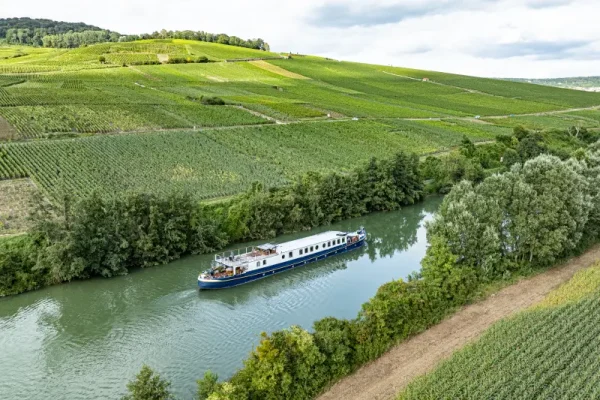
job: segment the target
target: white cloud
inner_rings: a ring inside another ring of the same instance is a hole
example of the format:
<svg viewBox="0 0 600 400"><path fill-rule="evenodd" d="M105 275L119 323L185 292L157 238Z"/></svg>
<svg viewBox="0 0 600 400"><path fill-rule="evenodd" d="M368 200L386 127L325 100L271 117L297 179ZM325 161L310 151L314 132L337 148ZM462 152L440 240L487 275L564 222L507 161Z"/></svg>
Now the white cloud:
<svg viewBox="0 0 600 400"><path fill-rule="evenodd" d="M544 77L590 75L600 75L600 25L596 21L600 11L600 3L595 0L430 0L418 2L412 0L348 1L330 0L277 1L273 0L202 2L192 0L146 1L107 0L83 5L81 1L68 0L17 2L1 1L0 17L25 16L84 22L125 33L140 33L163 29L187 29L224 32L246 38L261 37L269 42L274 51L290 51L349 60L494 77Z"/></svg>

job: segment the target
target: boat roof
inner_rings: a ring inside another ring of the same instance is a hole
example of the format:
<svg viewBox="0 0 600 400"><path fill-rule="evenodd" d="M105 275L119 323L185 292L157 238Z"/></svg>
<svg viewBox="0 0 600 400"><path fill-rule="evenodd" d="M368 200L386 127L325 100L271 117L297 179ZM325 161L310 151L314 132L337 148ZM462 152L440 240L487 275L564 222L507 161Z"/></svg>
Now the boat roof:
<svg viewBox="0 0 600 400"><path fill-rule="evenodd" d="M256 248L260 250L266 250L264 251L272 250L276 249L278 246L277 244L265 243L265 244L257 246Z"/></svg>
<svg viewBox="0 0 600 400"><path fill-rule="evenodd" d="M348 233L339 231L329 231L299 239L279 244L277 247L278 251L283 253L294 250L317 244L323 242L339 238L340 236L344 236Z"/></svg>

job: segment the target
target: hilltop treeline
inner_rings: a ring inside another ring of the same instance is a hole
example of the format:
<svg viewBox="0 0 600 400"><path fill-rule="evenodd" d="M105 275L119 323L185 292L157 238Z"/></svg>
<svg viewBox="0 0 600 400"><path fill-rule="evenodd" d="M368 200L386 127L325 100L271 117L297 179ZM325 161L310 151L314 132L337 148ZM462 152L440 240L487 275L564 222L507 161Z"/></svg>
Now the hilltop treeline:
<svg viewBox="0 0 600 400"><path fill-rule="evenodd" d="M225 34L215 34L202 31L193 31L189 30L179 31L163 30L150 33L135 35L122 35L118 33L82 23L74 23L55 21L44 19L18 18L0 19L0 38L4 39L7 44L22 45L28 45L59 48L74 48L97 43L112 42L127 42L146 39L184 39L223 44L260 50L269 51L269 45L262 38L245 40L238 37Z"/></svg>
<svg viewBox="0 0 600 400"><path fill-rule="evenodd" d="M271 51L269 45L262 39L249 39L245 40L235 36L230 36L226 34L214 34L202 31L193 31L189 30L179 31L168 31L163 29L159 33L158 31L148 34L142 34L137 37L137 39L184 39L223 44L254 49L267 51Z"/></svg>
<svg viewBox="0 0 600 400"><path fill-rule="evenodd" d="M400 153L391 159L371 161L349 173L307 173L288 186L269 190L257 183L247 192L228 201L201 205L189 195L176 194L166 197L148 194L132 194L121 197L106 198L96 194L78 201L65 194L55 206L39 199L32 216L34 225L28 236L0 243L0 297L70 280L100 276L108 277L126 274L130 268L146 267L170 262L184 255L212 252L232 242L253 239L270 238L283 233L303 230L376 211L393 210L420 200L422 196L422 184L418 168L418 156Z"/></svg>
<svg viewBox="0 0 600 400"><path fill-rule="evenodd" d="M80 34L87 31L88 42L84 44L98 43L95 41L90 41L91 32L102 32L102 37L95 36L95 40L110 41L117 41L121 36L119 33L101 29L101 28L83 23L75 23L42 19L20 18L6 18L0 20L0 38L4 38L8 44L54 47L50 45L58 42L55 40L49 41L47 38L45 43L44 38L50 36L55 38L67 34L71 34L68 38L72 44L76 42L72 39L74 34ZM77 47L84 43L79 40L77 45L73 45L69 47Z"/></svg>

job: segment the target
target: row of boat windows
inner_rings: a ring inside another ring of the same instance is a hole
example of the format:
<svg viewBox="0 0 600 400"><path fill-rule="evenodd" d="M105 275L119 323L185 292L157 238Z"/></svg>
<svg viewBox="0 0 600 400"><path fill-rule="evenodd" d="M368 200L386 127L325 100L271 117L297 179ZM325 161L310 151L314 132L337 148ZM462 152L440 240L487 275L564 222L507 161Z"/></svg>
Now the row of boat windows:
<svg viewBox="0 0 600 400"><path fill-rule="evenodd" d="M323 243L322 247L323 249L328 248L332 246L338 245L346 242L346 237L343 237L343 238L327 242L328 243ZM311 252L313 252L319 250L319 245L315 245L317 246L311 246L304 249L300 249L299 251L299 255L307 254ZM293 251L288 254L289 258L293 258L294 254ZM266 260L263 260L261 264L266 265ZM285 259L286 255L284 254L283 254L281 259ZM257 267L260 266L260 262L257 262Z"/></svg>

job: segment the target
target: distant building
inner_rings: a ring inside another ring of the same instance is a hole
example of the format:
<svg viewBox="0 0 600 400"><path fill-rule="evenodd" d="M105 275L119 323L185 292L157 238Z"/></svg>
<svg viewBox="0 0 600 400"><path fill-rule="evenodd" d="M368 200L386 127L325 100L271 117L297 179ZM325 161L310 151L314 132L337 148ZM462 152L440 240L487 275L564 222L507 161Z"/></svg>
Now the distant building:
<svg viewBox="0 0 600 400"><path fill-rule="evenodd" d="M431 80L429 78L425 77L421 80L424 82L428 82Z"/></svg>

